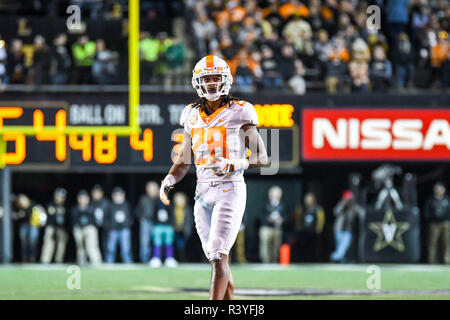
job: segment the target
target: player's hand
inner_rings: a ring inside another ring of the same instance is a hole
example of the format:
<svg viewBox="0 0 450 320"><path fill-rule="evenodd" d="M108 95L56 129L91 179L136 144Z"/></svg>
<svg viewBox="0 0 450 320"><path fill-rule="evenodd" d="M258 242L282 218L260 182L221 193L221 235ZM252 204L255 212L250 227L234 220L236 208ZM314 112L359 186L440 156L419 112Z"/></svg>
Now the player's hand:
<svg viewBox="0 0 450 320"><path fill-rule="evenodd" d="M173 185L174 185L176 181L173 175L169 175L165 177L165 179L161 182L160 193L160 199L166 206L170 205L170 201L168 197L170 190L173 189Z"/></svg>
<svg viewBox="0 0 450 320"><path fill-rule="evenodd" d="M212 170L215 175L219 176L223 176L228 174L232 172L244 169L248 169L249 163L247 159L242 159L232 160L221 157L215 156L209 163L205 165L205 168Z"/></svg>

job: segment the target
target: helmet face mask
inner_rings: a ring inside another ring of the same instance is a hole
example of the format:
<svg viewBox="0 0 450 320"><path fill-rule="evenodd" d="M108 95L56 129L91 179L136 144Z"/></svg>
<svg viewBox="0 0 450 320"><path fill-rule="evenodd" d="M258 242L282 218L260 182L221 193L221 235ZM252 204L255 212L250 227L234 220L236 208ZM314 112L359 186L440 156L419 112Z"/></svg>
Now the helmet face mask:
<svg viewBox="0 0 450 320"><path fill-rule="evenodd" d="M225 61L218 57L210 55L200 60L196 65L193 71L192 84L198 95L205 98L210 101L216 101L223 95L227 95L231 87L233 79L229 67Z"/></svg>

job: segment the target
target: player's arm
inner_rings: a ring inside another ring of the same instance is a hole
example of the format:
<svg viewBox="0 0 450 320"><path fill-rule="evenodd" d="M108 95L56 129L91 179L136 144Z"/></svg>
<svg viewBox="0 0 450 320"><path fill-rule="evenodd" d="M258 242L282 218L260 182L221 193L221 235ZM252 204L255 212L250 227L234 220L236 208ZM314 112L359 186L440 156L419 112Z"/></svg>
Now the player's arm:
<svg viewBox="0 0 450 320"><path fill-rule="evenodd" d="M191 147L191 137L185 130L181 150L176 161L172 166L168 174L164 179L161 184L160 193L160 198L162 202L166 205L171 204L168 198L168 194L175 184L183 179L190 167L192 161L193 155Z"/></svg>
<svg viewBox="0 0 450 320"><path fill-rule="evenodd" d="M248 158L249 164L248 169L262 167L267 166L270 164L265 146L263 141L258 131L257 130L255 125L251 124L243 124L242 128L245 138L245 145L250 151L250 155Z"/></svg>

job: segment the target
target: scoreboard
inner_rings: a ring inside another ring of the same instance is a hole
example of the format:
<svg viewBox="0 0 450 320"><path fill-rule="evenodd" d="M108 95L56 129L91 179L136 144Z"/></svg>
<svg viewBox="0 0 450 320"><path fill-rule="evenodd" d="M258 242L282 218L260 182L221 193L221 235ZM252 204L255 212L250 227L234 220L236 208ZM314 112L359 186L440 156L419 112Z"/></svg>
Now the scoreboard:
<svg viewBox="0 0 450 320"><path fill-rule="evenodd" d="M157 172L167 170L180 150L183 137L183 130L179 124L180 115L186 104L170 99L154 100L150 103L140 105L139 110L140 132L129 132L128 124L129 112L127 104L119 100L103 98L84 101L50 100L0 101L0 164L8 165L14 170L69 170L92 171L112 170ZM299 111L291 104L276 103L260 104L252 100L259 118L259 129L268 129L267 140L269 156L272 148L270 143L274 128L279 136L280 168L293 168L299 164Z"/></svg>

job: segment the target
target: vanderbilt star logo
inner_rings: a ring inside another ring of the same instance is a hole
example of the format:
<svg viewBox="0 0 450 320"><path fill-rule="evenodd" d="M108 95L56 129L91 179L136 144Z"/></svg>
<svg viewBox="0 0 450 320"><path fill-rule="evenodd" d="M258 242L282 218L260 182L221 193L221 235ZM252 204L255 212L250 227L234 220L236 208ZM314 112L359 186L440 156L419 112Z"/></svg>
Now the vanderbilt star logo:
<svg viewBox="0 0 450 320"><path fill-rule="evenodd" d="M392 247L400 252L405 250L405 246L402 238L402 234L406 232L410 228L410 224L407 222L398 222L396 221L392 210L387 210L384 217L382 222L373 222L369 224L369 229L378 235L373 248L375 252L377 252L388 246L392 246Z"/></svg>

